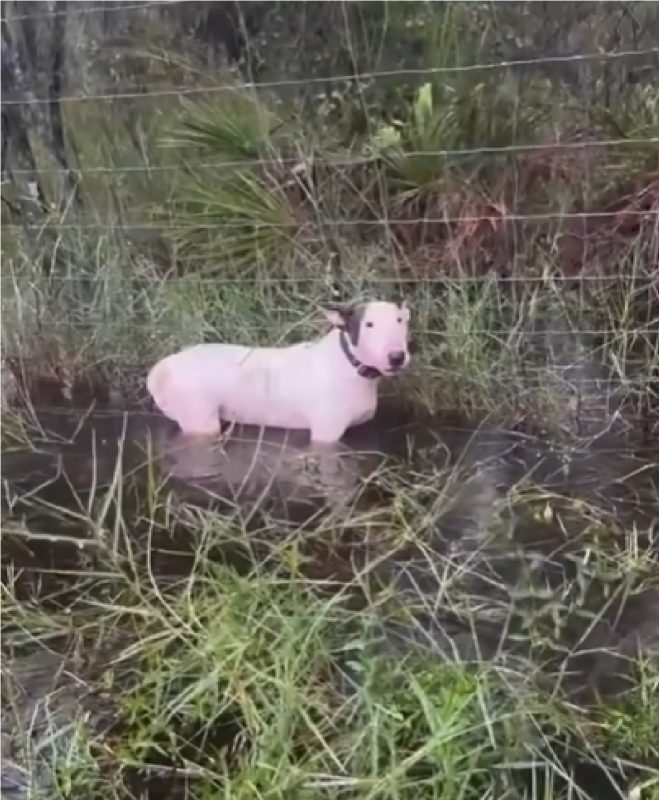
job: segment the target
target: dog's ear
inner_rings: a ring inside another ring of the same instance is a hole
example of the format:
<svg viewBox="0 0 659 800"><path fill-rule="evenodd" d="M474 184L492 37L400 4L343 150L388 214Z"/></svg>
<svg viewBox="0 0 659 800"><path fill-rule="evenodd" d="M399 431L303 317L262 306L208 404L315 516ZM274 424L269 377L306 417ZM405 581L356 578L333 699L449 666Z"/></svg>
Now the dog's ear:
<svg viewBox="0 0 659 800"><path fill-rule="evenodd" d="M330 302L323 305L322 310L324 315L333 327L341 329L345 329L353 313L353 306L347 303Z"/></svg>
<svg viewBox="0 0 659 800"><path fill-rule="evenodd" d="M410 309L407 302L406 298L402 297L404 298L398 300L397 304L401 311L404 319L407 322L409 322L410 316Z"/></svg>

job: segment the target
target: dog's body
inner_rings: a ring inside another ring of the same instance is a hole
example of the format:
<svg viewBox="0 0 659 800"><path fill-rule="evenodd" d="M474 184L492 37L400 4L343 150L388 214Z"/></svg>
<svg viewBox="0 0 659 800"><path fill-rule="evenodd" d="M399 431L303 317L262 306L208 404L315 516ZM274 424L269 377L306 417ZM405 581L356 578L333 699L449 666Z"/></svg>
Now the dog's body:
<svg viewBox="0 0 659 800"><path fill-rule="evenodd" d="M321 339L285 347L252 348L228 344L205 344L194 346L163 359L154 366L147 379L147 386L158 408L168 417L176 421L185 433L209 435L219 433L221 421L290 429L309 429L312 442L335 442L351 427L371 419L376 413L378 378L384 374L394 374L402 369L409 359L407 352L407 323L410 312L390 303L370 303L362 306L326 312L335 327ZM362 326L368 327L368 335L362 335ZM380 339L374 334L377 325Z"/></svg>

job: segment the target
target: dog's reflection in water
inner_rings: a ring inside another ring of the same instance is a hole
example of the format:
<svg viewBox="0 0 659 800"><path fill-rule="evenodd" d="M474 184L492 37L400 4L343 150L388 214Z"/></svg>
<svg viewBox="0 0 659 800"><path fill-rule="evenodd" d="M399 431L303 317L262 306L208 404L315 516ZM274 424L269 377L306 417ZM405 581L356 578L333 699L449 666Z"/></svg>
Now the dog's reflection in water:
<svg viewBox="0 0 659 800"><path fill-rule="evenodd" d="M161 470L177 482L204 489L216 496L238 501L251 501L271 495L294 502L323 501L335 507L348 505L358 492L363 480L377 465L378 457L374 454L361 453L340 442L320 447L310 444L308 434L302 431L291 431L244 426L231 426L219 437L189 435L179 431L162 431L156 449Z"/></svg>

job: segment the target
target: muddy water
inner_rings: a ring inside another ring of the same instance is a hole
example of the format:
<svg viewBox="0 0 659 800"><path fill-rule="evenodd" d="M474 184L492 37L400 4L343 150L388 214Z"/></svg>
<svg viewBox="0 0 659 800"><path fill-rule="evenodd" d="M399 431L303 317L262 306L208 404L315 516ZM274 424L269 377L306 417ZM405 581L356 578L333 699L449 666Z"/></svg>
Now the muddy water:
<svg viewBox="0 0 659 800"><path fill-rule="evenodd" d="M81 508L112 487L122 486L125 510L155 484L169 488L174 502L233 510L238 507L281 524L300 524L321 512L344 517L353 504L379 504L402 486L446 481L449 466L457 478L448 490L452 500L435 513L434 500L428 499L429 520L424 553L409 547L394 551L375 571L376 579L396 588L399 595L427 599L405 627L382 615L383 645L397 652L419 647L432 650L440 658L491 658L507 647L512 658L524 658L523 648L504 641L503 628L510 624L511 592L528 568L541 574L541 583L557 594L573 576L568 567L572 545L583 534L586 503L603 509L648 540L658 532L659 451L609 426L583 440L573 437L561 444L518 433L453 426L436 419L412 417L394 407L384 407L376 420L349 432L332 454L329 469L310 456L305 434L242 428L228 431L220 444L188 439L158 415L100 413L87 417L45 412L39 415L41 432L28 447L6 449L2 462L5 530L3 549L4 577L20 569L24 585L15 585L28 596L47 591L48 574L79 567L89 542L86 528L54 508ZM12 659L12 669L3 672L3 796L25 798L35 780L47 794L47 779L22 772L18 730L30 723L33 737L50 735L54 721L63 726L74 715L85 677L94 666L84 654L71 653L70 642L52 641L40 656ZM593 689L616 692L628 671L628 659L638 651L659 652L659 594L650 589L614 605L588 632L565 625L564 643L572 654L562 665L572 676L575 696ZM437 604L440 588L427 558L465 557L486 546L482 534L511 487L530 487L583 502L581 510L539 521L536 515L509 510L501 516L508 528L506 549L491 543L488 574L471 574L468 592L487 608L476 636L472 624ZM311 569L321 578L350 581L356 563L370 558L360 542L325 553ZM190 563L185 543L169 541L153 561L153 568L169 575L184 574ZM92 693L90 700L96 729L112 726L106 702ZM49 696L47 715L39 701ZM529 597L521 597L519 607L529 606ZM29 532L20 522L30 519Z"/></svg>

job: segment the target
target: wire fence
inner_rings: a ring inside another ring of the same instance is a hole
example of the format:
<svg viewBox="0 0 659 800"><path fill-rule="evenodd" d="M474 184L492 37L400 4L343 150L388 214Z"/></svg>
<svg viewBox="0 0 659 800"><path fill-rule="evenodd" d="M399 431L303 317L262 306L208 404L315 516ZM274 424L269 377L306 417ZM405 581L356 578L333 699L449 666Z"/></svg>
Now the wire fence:
<svg viewBox="0 0 659 800"><path fill-rule="evenodd" d="M478 72L483 72L551 64L581 63L595 61L610 61L659 55L659 47L637 50L541 57L479 64L387 70L328 76L317 76L273 81L243 82L196 87L183 86L170 89L160 89L87 95L72 95L60 97L58 102L67 103L125 100L157 100L167 97L184 97L211 94L266 90L338 83L350 83L393 78L451 75ZM13 98L1 101L3 106L29 105L49 105L53 102L52 98L27 97L22 99Z"/></svg>
<svg viewBox="0 0 659 800"><path fill-rule="evenodd" d="M476 215L406 218L362 219L333 219L317 220L307 223L279 223L263 221L251 221L243 219L225 220L212 223L194 222L194 228L198 230L217 230L248 227L256 230L263 229L278 229L289 230L293 227L302 232L305 228L340 227L406 226L476 223L534 222L558 220L595 220L631 217L659 220L659 210L621 210L617 211L589 212L562 212L527 214L503 213L496 215ZM173 231L190 229L190 224L154 223L149 221L128 223L58 223L49 221L45 223L5 223L4 227L32 230L51 228L59 230L122 230Z"/></svg>
<svg viewBox="0 0 659 800"><path fill-rule="evenodd" d="M37 14L23 14L0 17L2 23L25 21L36 21L58 17L71 17L90 16L100 14L104 15L119 12L147 10L153 7L177 4L188 0L156 0L140 4L130 4L121 0L121 2L114 2L110 5L95 7L68 8L64 10L42 10Z"/></svg>
<svg viewBox="0 0 659 800"><path fill-rule="evenodd" d="M647 275L633 270L621 270L615 275L563 275L557 274L535 275L506 275L500 274L478 275L407 276L403 274L397 277L373 275L359 276L363 283L396 287L400 285L486 285L488 281L496 285L503 284L531 285L540 284L550 288L554 285L594 284L606 286L612 282L624 280L646 284L645 288L659 286L659 273ZM238 277L222 274L212 277L195 274L184 276L166 273L161 275L133 275L135 285L155 283L193 283L200 286L272 286L315 283L319 281L319 275L298 274L294 277L282 275L277 277L259 276L248 276ZM80 284L90 280L102 285L103 277L87 274L82 271L78 276L51 274L46 277L38 276L39 283L62 284ZM0 276L0 282L17 285L28 285L34 277L19 272ZM105 277L110 281L115 275L110 271ZM185 263L195 260L191 257L186 257ZM638 291L644 291L642 284Z"/></svg>
<svg viewBox="0 0 659 800"><path fill-rule="evenodd" d="M461 331L449 330L437 325L437 329L429 328L424 330L424 335L431 338L467 340L472 336L482 337L504 342L516 339L533 340L557 339L561 337L573 340L575 336L584 337L600 337L609 346L617 339L622 339L629 336L629 332L606 326L591 329L580 327L574 329L543 327L538 330L527 328L518 330L490 328L471 326ZM161 333L166 332L166 327L157 321L145 320L140 323L113 320L110 315L100 316L89 315L83 319L72 316L71 320L54 320L47 323L49 328L56 328L68 329L72 326L82 329L102 327L101 334L116 328L129 335L140 332L156 337ZM646 334L659 333L659 319L634 327L634 332L639 336ZM241 331L255 332L266 335L273 332L273 325L246 323ZM302 316L296 320L286 323L280 323L278 327L297 328L308 324L311 320L306 316ZM279 308L273 307L268 310L273 314L291 317L290 308ZM639 359L638 364L644 363Z"/></svg>
<svg viewBox="0 0 659 800"><path fill-rule="evenodd" d="M358 166L381 161L384 156L380 155L341 157L326 157L313 153L295 158L257 158L239 161L224 160L215 162L201 161L190 161L179 163L143 165L123 165L108 167L79 167L73 166L69 168L48 167L45 171L50 174L95 174L176 172L194 169L234 169L242 167L279 167L284 166L301 167L319 165L331 167ZM593 149L659 144L659 136L639 138L624 138L601 140L591 140L572 142L551 141L541 144L534 143L503 146L446 150L415 150L397 153L395 157L404 161L412 159L425 158L442 159L481 156L517 156L541 153L545 154L566 151L581 151ZM31 175L34 170L22 169L12 169L14 175Z"/></svg>
<svg viewBox="0 0 659 800"><path fill-rule="evenodd" d="M315 261L329 260L327 233L377 230L393 237L408 229L442 229L449 243L455 227L496 230L551 223L557 236L565 234L587 245L593 240L591 224L615 234L624 226L634 225L632 236L643 239L645 264L622 262L611 272L582 268L576 274L529 264L523 269L494 269L486 275L461 272L424 274L399 268L394 275L361 269L346 277L346 283L402 289L406 287L482 286L488 281L498 285L530 287L552 294L614 285L620 317L615 318L615 304L600 314L596 302L578 299L579 318L569 319L573 308L565 301L565 319L552 319L547 309L537 331L528 310L513 320L502 317L489 326L470 321L459 327L463 307L449 308L447 325L432 323L422 332L427 344L471 347L479 339L485 351L493 341L503 349L520 340L531 345L572 345L564 362L555 353L549 366L524 360L523 349L515 349L507 368L533 382L549 376L580 392L587 386L607 393L607 380L632 392L659 391L659 265L651 260L659 258L659 186L651 183L644 190L593 209L562 208L525 212L483 192L471 205L487 213L437 213L437 209L403 217L394 207L359 218L347 210L344 215L324 215L311 203L308 212L284 223L240 215L207 222L204 217L132 219L129 213L106 221L80 210L26 215L19 221L1 220L5 236L21 231L37 246L46 232L54 234L53 257L69 231L100 243L113 233L155 232L163 240L189 230L229 237L245 232L280 231L298 246L316 246ZM170 310L158 306L161 287L236 287L281 286L283 292L306 284L327 289L341 280L341 270L301 270L296 274L229 274L225 268L212 277L194 271L196 263L208 262L208 256L174 249L142 270L122 272L126 295L123 309L102 297L106 280L113 280L113 270L95 267L90 273L82 264L76 275L22 268L20 259L11 259L0 280L6 318L2 326L9 330L19 317L31 318L36 340L50 330L55 337L68 332L83 338L80 350L94 349L95 339L111 339L115 332L136 342L136 354L146 341L151 355L154 339L170 344L175 326L190 330ZM450 66L380 70L264 81L239 81L193 86L146 86L137 91L121 90L57 96L57 104L135 101L158 104L170 98L211 97L231 93L352 84L363 90L381 81L501 72L555 64L612 64L632 59L659 62L659 47L637 49L548 56ZM300 146L292 157L289 153L240 160L184 159L168 163L147 163L44 165L38 170L41 178L64 175L83 185L88 176L100 178L112 192L125 175L134 175L146 182L158 174L221 173L246 167L275 171L285 169L291 179L320 167L338 169L382 164L387 154L371 150L330 155ZM529 159L556 154L572 155L656 147L659 153L659 135L646 135L568 138L544 133L544 140L478 147L409 149L395 153L400 163L421 160L444 162L465 159ZM4 17L3 22L28 22L60 15L83 16L128 11L137 13L179 2L171 1L103 6ZM239 331L264 340L276 328L279 334L293 331L309 322L307 316L291 320L291 309L270 307L268 320L247 322ZM54 97L4 95L0 102L5 110L52 106ZM62 315L60 289L79 286L86 302ZM597 366L599 377L580 376L575 382L567 373L583 361L583 356ZM7 168L3 163L4 184L35 174L35 168ZM441 367L441 355L429 373L442 377L458 367L453 363ZM39 359L27 351L19 354L28 363ZM199 322L207 333L214 320L206 318ZM174 264L189 268L191 274L177 274ZM145 296L153 306L144 318ZM645 310L630 310L641 298ZM133 301L136 307L134 320L130 316ZM608 363L599 359L606 350ZM28 293L36 286L36 299ZM636 353L640 341L645 349Z"/></svg>

